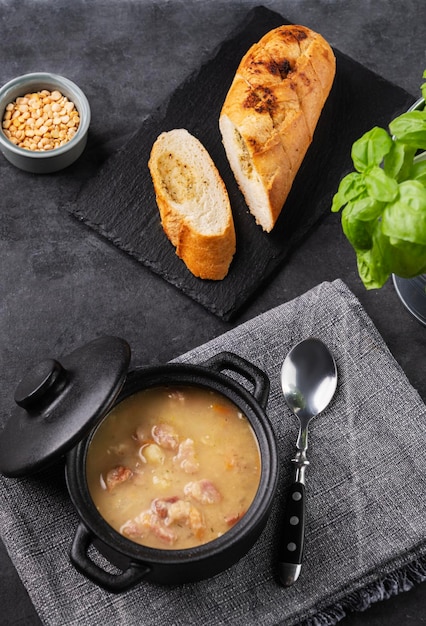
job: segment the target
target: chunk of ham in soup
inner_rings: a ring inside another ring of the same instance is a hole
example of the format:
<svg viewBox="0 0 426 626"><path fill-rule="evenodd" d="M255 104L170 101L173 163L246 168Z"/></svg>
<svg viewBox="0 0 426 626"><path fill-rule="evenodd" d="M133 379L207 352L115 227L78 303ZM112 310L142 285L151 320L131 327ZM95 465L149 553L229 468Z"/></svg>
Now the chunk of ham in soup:
<svg viewBox="0 0 426 626"><path fill-rule="evenodd" d="M86 463L86 473L90 494L100 514L115 530L136 543L160 549L184 549L206 543L222 535L241 519L254 499L260 480L260 456L256 437L247 419L230 400L218 393L204 388L187 386L176 389L157 387L139 392L119 403L104 420L95 433L89 447Z"/></svg>

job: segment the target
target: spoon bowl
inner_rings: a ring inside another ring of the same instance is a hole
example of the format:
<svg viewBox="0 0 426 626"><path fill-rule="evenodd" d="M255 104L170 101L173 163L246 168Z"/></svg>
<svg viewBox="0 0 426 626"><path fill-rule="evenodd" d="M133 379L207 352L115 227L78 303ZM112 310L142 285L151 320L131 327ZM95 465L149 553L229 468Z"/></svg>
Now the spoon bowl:
<svg viewBox="0 0 426 626"><path fill-rule="evenodd" d="M301 426L309 424L310 420L326 408L334 395L337 384L337 368L333 357L323 342L315 338L308 338L294 346L285 359L281 371L281 384L285 400L288 406L299 419Z"/></svg>
<svg viewBox="0 0 426 626"><path fill-rule="evenodd" d="M337 368L333 357L326 345L317 338L308 338L295 345L285 358L281 372L281 385L287 405L298 418L300 425L296 446L297 450L292 462L296 469L295 479L289 493L286 508L284 541L281 552L279 566L280 581L285 586L290 586L298 579L301 570L304 542L305 508L305 471L309 463L306 454L308 447L308 426L312 418L322 412L329 404L335 393L337 385Z"/></svg>

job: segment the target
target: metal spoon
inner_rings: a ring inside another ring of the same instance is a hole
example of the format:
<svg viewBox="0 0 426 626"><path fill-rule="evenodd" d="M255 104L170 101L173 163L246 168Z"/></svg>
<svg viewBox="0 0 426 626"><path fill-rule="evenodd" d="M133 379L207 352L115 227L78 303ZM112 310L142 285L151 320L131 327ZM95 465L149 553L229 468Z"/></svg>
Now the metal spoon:
<svg viewBox="0 0 426 626"><path fill-rule="evenodd" d="M333 357L323 342L315 338L309 338L295 345L284 360L281 372L281 385L287 405L299 419L300 429L296 445L297 451L292 461L296 468L295 479L288 496L284 525L284 540L279 561L279 575L281 583L285 586L291 586L297 579L301 570L304 542L305 510L305 470L309 463L306 454L308 446L308 425L311 419L325 409L330 402L335 392L337 384L337 368Z"/></svg>

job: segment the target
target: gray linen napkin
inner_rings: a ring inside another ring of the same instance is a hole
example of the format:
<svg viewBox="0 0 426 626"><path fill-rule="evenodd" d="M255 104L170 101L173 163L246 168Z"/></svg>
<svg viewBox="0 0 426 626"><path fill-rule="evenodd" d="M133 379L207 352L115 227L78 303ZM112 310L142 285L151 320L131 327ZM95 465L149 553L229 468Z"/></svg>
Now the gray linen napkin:
<svg viewBox="0 0 426 626"><path fill-rule="evenodd" d="M373 601L404 589L426 576L426 521L426 408L417 392L412 388L357 299L341 281L323 283L298 298L245 323L181 357L180 361L199 362L222 350L235 351L268 372L272 387L267 411L276 434L282 469L275 504L266 528L257 543L239 563L211 580L179 587L164 587L143 582L136 588L121 595L110 595L86 580L69 564L68 551L78 520L64 487L61 468L27 479L0 479L0 517L2 538L45 625L96 624L157 625L160 617L164 625L275 624L335 624L348 609L364 608ZM301 578L294 587L285 590L277 584L274 569L281 508L292 477L291 461L298 425L284 403L279 383L279 372L284 357L293 344L309 336L317 336L326 342L336 358L339 374L338 392L328 409L312 422L307 480L307 523L305 557Z"/></svg>

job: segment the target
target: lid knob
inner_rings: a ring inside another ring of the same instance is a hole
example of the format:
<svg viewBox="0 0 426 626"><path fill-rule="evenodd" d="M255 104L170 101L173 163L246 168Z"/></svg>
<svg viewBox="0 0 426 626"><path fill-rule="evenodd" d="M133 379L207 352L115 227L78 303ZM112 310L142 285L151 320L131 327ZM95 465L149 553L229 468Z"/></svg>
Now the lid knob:
<svg viewBox="0 0 426 626"><path fill-rule="evenodd" d="M40 408L55 397L63 388L66 378L66 371L58 361L54 359L48 359L39 363L30 370L21 381L16 389L14 396L15 402L21 407L29 411L34 411Z"/></svg>

